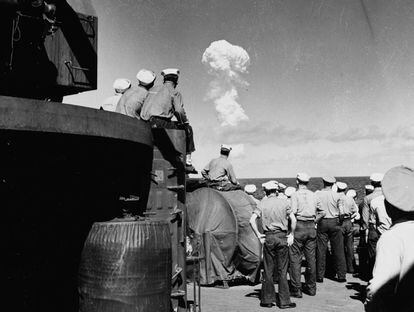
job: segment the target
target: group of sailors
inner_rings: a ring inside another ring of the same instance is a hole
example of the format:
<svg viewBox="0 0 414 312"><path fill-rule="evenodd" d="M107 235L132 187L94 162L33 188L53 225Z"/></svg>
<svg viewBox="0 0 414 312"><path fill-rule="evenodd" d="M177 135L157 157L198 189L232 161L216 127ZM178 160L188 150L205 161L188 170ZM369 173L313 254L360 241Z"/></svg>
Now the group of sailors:
<svg viewBox="0 0 414 312"><path fill-rule="evenodd" d="M370 185L365 186L366 195L359 209L356 203L356 191L348 188L346 183L338 181L332 176L323 176L323 189L313 192L307 188L311 177L305 173L298 173L296 177L296 187L287 186L274 180L262 184L265 195L260 201L253 196L257 189L255 185L246 185L244 189L256 204L256 208L252 214L250 221L253 231L263 245L263 264L264 270L261 297L261 306L272 307L275 303L281 309L297 307L290 297L302 298L303 293L315 297L317 290L316 283L323 283L326 271L326 256L329 241L333 260L336 281L342 283L346 282L346 273L355 273L354 258L353 223L360 223L360 246L367 250L367 255L359 254L359 276L365 277L369 280L365 305L367 311L414 311L414 301L411 297L410 289L414 286L414 246L410 240L414 235L414 169L402 166L392 168L384 175L375 173L370 176ZM138 83L134 86L129 79L117 79L114 83L115 95L107 99L100 109L113 111L149 122L153 128L176 128L186 130L186 173L197 173L191 162L191 153L195 151L192 130L185 112L181 93L176 88L180 73L178 69L169 68L162 71L163 83L155 86L156 75L151 70L141 69L136 76ZM201 172L205 184L222 192L242 189L228 158L232 148L224 143L220 148L220 156L210 161ZM301 285L301 267L303 255L306 261L305 284ZM274 282L275 271L277 272L278 296L276 297ZM289 272L290 286L286 279ZM259 230L258 219L260 222L262 230ZM178 122L172 122L174 116Z"/></svg>
<svg viewBox="0 0 414 312"><path fill-rule="evenodd" d="M322 177L323 188L315 193L308 189L310 178L306 173L298 173L296 177L296 188L286 186L273 180L262 184L265 195L260 202L254 196L257 190L256 186L251 184L245 186L244 191L258 204L249 221L253 230L263 245L263 272L261 299L261 306L272 307L275 303L280 308L293 308L297 306L290 298L302 298L303 293L315 297L317 290L317 283L323 283L326 270L326 256L329 241L336 281L342 283L346 282L346 273L355 273L354 262L354 222L360 224L360 243L368 252L367 257L359 257L359 276L368 276L369 281L367 289L366 311L414 311L414 301L409 296L408 285L412 288L414 264L414 245L409 243L410 237L414 237L414 170L403 166L390 169L385 175L375 173L370 176L370 185L365 186L366 195L359 208L355 202L356 191L348 188L346 183L337 181L331 176ZM306 260L305 283L301 284L301 268L303 255ZM278 298L275 294L274 273L276 269L278 280ZM262 230L257 225L260 218ZM286 280L289 272L290 283Z"/></svg>
<svg viewBox="0 0 414 312"><path fill-rule="evenodd" d="M176 88L178 84L178 79L181 72L175 68L167 68L160 72L163 78L162 84L155 84L156 79L156 75L153 71L145 69L139 70L136 76L137 84L132 84L129 79L121 78L115 80L113 84L115 94L104 101L101 106L102 110L112 111L149 122L152 128L164 128L181 129L185 131L186 135L186 174L194 174L198 173L192 165L191 155L195 150L192 127L190 125L184 107L182 94ZM175 116L176 122L171 121Z"/></svg>
<svg viewBox="0 0 414 312"><path fill-rule="evenodd" d="M374 173L370 176L370 184L365 186L365 197L358 208L356 201L357 193L344 182L338 181L332 176L322 176L323 188L315 192L307 188L311 177L305 173L298 173L296 177L296 187L287 186L274 180L268 181L262 185L265 195L260 201L254 196L257 192L257 187L253 184L245 185L244 190L256 205L250 220L251 227L263 246L263 271L260 305L264 307L271 307L275 304L282 309L297 307L295 303L291 301L291 297L302 298L304 293L310 296L315 296L317 292L317 283L323 283L327 269L327 251L329 242L333 261L334 279L341 284L346 282L346 274L356 274L354 264L354 223L359 224L360 247L358 276L363 277L368 281L365 307L367 311L414 311L414 300L410 297L414 283L414 245L411 241L414 236L414 169L402 166L389 169L386 174ZM220 147L220 156L209 162L202 172L203 178L208 186L223 191L236 190L241 188L228 159L231 149L227 144ZM303 255L306 259L305 284L301 283L301 271ZM278 297L275 292L275 275L277 276ZM287 278L289 272L290 284Z"/></svg>

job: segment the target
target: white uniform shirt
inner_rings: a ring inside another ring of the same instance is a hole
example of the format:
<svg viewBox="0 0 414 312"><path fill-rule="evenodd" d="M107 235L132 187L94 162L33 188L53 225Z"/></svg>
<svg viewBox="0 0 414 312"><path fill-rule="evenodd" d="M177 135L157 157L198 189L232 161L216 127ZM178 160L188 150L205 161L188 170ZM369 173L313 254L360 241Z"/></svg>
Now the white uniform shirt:
<svg viewBox="0 0 414 312"><path fill-rule="evenodd" d="M384 202L384 195L379 195L381 196L376 197L371 201L370 205L370 209L373 216L376 221L376 227L378 231L382 234L387 230L389 229L392 223L392 222L386 211L385 205Z"/></svg>
<svg viewBox="0 0 414 312"><path fill-rule="evenodd" d="M385 306L384 302L398 295L399 291L408 291L403 289L399 290L399 284L403 278L414 265L414 247L413 243L414 233L414 221L408 221L393 225L390 229L382 234L377 244L376 251L376 260L373 272L373 276L367 288L368 296L371 300L368 306L368 311L383 311ZM414 307L414 300L409 299L410 302L398 302L401 307L405 307L403 311L413 311Z"/></svg>
<svg viewBox="0 0 414 312"><path fill-rule="evenodd" d="M284 199L288 199L288 197L283 193L279 193L277 197L277 198Z"/></svg>

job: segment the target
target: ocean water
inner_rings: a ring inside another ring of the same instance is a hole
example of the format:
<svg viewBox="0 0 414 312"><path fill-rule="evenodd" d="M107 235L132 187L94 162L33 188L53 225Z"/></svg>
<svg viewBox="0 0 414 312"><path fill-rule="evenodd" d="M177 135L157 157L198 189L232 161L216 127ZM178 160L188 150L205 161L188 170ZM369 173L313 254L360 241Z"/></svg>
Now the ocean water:
<svg viewBox="0 0 414 312"><path fill-rule="evenodd" d="M270 180L275 180L284 184L290 186L296 187L296 178L265 178L267 179L259 178L240 178L239 182L243 188L247 184L252 184L256 185L257 189L256 193L253 195L260 200L264 195L261 184L266 182ZM343 182L347 184L349 188L355 189L357 193L357 197L356 201L358 205L363 199L365 195L365 190L364 186L371 183L368 176L357 176L355 177L335 177L337 181ZM322 178L318 177L315 177L310 179L308 186L310 190L314 191L322 189L323 185Z"/></svg>

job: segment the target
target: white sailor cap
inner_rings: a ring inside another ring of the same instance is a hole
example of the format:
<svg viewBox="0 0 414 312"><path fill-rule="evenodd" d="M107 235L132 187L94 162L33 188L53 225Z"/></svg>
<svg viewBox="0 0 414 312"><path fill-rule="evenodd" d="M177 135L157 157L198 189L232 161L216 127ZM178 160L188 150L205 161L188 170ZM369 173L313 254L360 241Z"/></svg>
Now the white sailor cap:
<svg viewBox="0 0 414 312"><path fill-rule="evenodd" d="M278 182L278 186L280 190L284 190L288 187L282 183Z"/></svg>
<svg viewBox="0 0 414 312"><path fill-rule="evenodd" d="M131 81L127 79L123 78L119 78L114 81L113 86L114 89L120 92L127 90L131 85Z"/></svg>
<svg viewBox="0 0 414 312"><path fill-rule="evenodd" d="M276 185L276 189L279 190L279 182L275 180L271 180L268 182L275 184Z"/></svg>
<svg viewBox="0 0 414 312"><path fill-rule="evenodd" d="M308 174L304 173L297 173L297 174L296 178L301 181L304 182L309 182L310 178Z"/></svg>
<svg viewBox="0 0 414 312"><path fill-rule="evenodd" d="M229 145L223 144L222 143L220 148L221 150L230 151L232 150L232 147Z"/></svg>
<svg viewBox="0 0 414 312"><path fill-rule="evenodd" d="M365 189L371 191L375 190L374 189L374 187L372 185L368 184L369 185L365 185Z"/></svg>
<svg viewBox="0 0 414 312"><path fill-rule="evenodd" d="M162 76L171 75L179 76L180 72L179 69L173 68L166 68L168 69L164 69L161 73Z"/></svg>
<svg viewBox="0 0 414 312"><path fill-rule="evenodd" d="M381 182L384 176L382 173L373 173L372 175L371 173L370 180L373 182Z"/></svg>
<svg viewBox="0 0 414 312"><path fill-rule="evenodd" d="M141 69L137 74L136 77L140 84L145 86L150 84L153 83L156 77L155 73L149 70L145 69Z"/></svg>
<svg viewBox="0 0 414 312"><path fill-rule="evenodd" d="M346 196L353 198L355 198L357 195L356 191L353 189L349 189L346 194Z"/></svg>
<svg viewBox="0 0 414 312"><path fill-rule="evenodd" d="M278 189L278 185L277 185L276 181L272 180L270 181L269 181L264 184L264 188L267 190L276 190Z"/></svg>
<svg viewBox="0 0 414 312"><path fill-rule="evenodd" d="M332 184L336 182L336 179L332 176L326 176L322 177L323 181L328 182L326 183L330 183Z"/></svg>
<svg viewBox="0 0 414 312"><path fill-rule="evenodd" d="M400 166L389 169L386 173L383 178L382 183L382 188L385 199L393 206L398 209L402 211L409 212L414 212L414 170L411 168L403 166Z"/></svg>
<svg viewBox="0 0 414 312"><path fill-rule="evenodd" d="M286 188L284 192L285 195L290 198L292 195L292 194L296 192L296 189L293 187L290 186Z"/></svg>
<svg viewBox="0 0 414 312"><path fill-rule="evenodd" d="M343 182L336 182L337 189L340 191L342 191L346 189L347 188L347 184Z"/></svg>
<svg viewBox="0 0 414 312"><path fill-rule="evenodd" d="M244 187L244 191L247 193L254 193L257 189L255 185L253 184L248 184Z"/></svg>

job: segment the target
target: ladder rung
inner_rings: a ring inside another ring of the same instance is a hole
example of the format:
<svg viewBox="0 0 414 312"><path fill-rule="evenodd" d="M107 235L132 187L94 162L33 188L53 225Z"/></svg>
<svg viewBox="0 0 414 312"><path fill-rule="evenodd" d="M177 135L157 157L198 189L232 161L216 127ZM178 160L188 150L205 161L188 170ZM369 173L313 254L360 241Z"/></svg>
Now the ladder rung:
<svg viewBox="0 0 414 312"><path fill-rule="evenodd" d="M167 186L167 189L170 190L184 190L185 188L185 186L183 185L175 185L171 186Z"/></svg>
<svg viewBox="0 0 414 312"><path fill-rule="evenodd" d="M181 297L185 296L186 292L183 290L175 290L171 292L171 297Z"/></svg>

